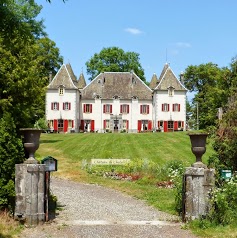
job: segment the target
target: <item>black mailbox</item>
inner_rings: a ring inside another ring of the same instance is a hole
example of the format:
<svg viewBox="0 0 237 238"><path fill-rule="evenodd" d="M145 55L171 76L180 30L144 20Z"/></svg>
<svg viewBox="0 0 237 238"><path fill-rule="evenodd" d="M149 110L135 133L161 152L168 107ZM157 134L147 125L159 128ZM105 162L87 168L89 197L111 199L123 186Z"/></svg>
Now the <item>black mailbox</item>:
<svg viewBox="0 0 237 238"><path fill-rule="evenodd" d="M51 171L49 172L53 171L57 171L57 159L54 158L50 156L48 156L44 158L41 162L41 163L46 165L46 171Z"/></svg>

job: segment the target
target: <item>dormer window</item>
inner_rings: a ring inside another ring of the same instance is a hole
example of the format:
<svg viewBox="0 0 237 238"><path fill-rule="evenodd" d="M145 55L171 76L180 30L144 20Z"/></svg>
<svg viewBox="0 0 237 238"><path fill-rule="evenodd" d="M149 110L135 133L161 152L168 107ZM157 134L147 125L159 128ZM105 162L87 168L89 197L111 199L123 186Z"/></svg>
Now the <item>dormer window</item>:
<svg viewBox="0 0 237 238"><path fill-rule="evenodd" d="M120 99L120 96L116 95L112 97L114 98L112 99Z"/></svg>
<svg viewBox="0 0 237 238"><path fill-rule="evenodd" d="M132 100L138 100L138 97L136 96L132 96Z"/></svg>
<svg viewBox="0 0 237 238"><path fill-rule="evenodd" d="M59 88L59 94L60 96L64 95L64 89L61 85Z"/></svg>
<svg viewBox="0 0 237 238"><path fill-rule="evenodd" d="M174 96L174 89L171 85L168 89L168 95L170 96Z"/></svg>

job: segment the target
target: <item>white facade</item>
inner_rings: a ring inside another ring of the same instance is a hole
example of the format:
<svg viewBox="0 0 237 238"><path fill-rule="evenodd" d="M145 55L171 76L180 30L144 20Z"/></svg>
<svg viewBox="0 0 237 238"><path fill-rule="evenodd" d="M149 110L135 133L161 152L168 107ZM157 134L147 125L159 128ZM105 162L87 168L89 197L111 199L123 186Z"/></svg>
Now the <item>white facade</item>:
<svg viewBox="0 0 237 238"><path fill-rule="evenodd" d="M175 76L169 66L166 64L159 79L152 84L156 85L151 89L132 72L122 73L103 73L96 77L92 82L80 90L75 86L80 83L75 80L71 67L63 65L58 73L48 87L46 98L46 117L48 121L50 129L59 132L69 132L73 131L78 132L97 132L101 133L108 132L119 132L123 131L130 132L157 131L171 131L186 130L186 89Z"/></svg>

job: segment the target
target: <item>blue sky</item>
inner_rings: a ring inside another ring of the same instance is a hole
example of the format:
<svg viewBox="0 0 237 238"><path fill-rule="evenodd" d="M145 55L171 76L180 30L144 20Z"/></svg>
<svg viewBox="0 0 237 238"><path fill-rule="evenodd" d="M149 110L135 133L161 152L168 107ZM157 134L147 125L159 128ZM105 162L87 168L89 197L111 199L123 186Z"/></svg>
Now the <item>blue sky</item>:
<svg viewBox="0 0 237 238"><path fill-rule="evenodd" d="M77 77L83 70L86 80L87 78L85 62L89 60L95 53L99 53L102 48L116 46L121 48L125 51L133 51L140 54L140 61L145 73L146 79L149 83L154 72L159 76L165 63L168 62L176 75L177 76L190 65L197 65L210 62L218 64L219 67L229 66L232 58L237 55L237 16L236 12L237 8L237 0L201 0L69 0L65 3L61 0L52 0L51 4L47 3L46 0L35 0L38 4L44 6L39 16L44 19L45 27L50 39L54 41L59 49L61 54L64 58L64 63L70 63Z"/></svg>

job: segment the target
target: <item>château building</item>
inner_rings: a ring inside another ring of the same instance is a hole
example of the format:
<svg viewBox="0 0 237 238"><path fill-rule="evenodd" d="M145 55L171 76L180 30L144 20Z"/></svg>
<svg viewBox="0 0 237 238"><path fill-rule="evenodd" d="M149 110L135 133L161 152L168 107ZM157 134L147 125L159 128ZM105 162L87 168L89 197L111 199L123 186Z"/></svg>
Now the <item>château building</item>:
<svg viewBox="0 0 237 238"><path fill-rule="evenodd" d="M187 90L173 72L169 64L165 64L163 69L159 78L154 74L148 87L134 72L107 72L101 73L96 77L87 85L83 74L79 75L78 81L74 74L70 64L63 64L60 69L47 87L46 100L46 117L50 130L58 132L96 132L100 133L109 132L119 132L123 131L135 133L137 132L156 131L170 132L171 131L186 130L186 94Z"/></svg>

